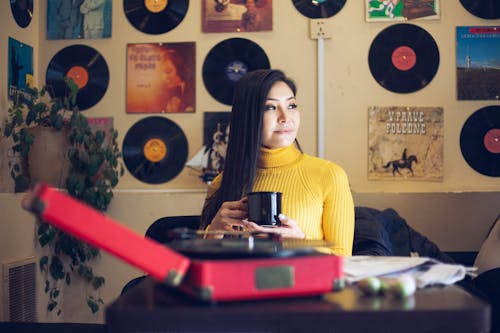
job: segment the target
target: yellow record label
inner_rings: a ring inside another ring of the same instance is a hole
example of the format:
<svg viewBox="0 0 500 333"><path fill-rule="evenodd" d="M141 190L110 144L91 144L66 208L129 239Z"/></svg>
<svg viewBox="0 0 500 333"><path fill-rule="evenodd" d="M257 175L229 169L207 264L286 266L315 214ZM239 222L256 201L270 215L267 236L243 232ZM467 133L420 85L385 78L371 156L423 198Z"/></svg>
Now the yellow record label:
<svg viewBox="0 0 500 333"><path fill-rule="evenodd" d="M166 155L167 151L167 147L163 141L159 139L154 138L149 140L148 140L144 146L143 150L144 152L144 157L151 162L158 162L164 159Z"/></svg>
<svg viewBox="0 0 500 333"><path fill-rule="evenodd" d="M145 6L149 11L153 13L157 13L163 11L166 7L168 3L168 0L145 0L144 2Z"/></svg>

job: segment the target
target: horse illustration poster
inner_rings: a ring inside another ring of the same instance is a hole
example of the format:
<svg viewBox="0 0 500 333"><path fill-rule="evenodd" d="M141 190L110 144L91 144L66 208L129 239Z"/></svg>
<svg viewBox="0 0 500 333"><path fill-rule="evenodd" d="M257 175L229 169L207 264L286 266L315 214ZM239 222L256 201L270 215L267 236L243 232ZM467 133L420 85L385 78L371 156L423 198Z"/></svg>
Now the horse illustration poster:
<svg viewBox="0 0 500 333"><path fill-rule="evenodd" d="M366 8L366 22L375 21L403 21L415 19L439 19L440 15L440 11L439 0L365 0Z"/></svg>
<svg viewBox="0 0 500 333"><path fill-rule="evenodd" d="M177 42L175 43L140 43L127 45L127 97L127 113L184 113L195 112L195 42Z"/></svg>
<svg viewBox="0 0 500 333"><path fill-rule="evenodd" d="M500 26L460 26L456 28L456 60L457 82L457 100L500 100Z"/></svg>
<svg viewBox="0 0 500 333"><path fill-rule="evenodd" d="M387 107L371 106L369 110L369 121L368 176L368 180L408 180L431 181L443 181L443 147L444 143L443 112L442 107L407 107L393 106Z"/></svg>

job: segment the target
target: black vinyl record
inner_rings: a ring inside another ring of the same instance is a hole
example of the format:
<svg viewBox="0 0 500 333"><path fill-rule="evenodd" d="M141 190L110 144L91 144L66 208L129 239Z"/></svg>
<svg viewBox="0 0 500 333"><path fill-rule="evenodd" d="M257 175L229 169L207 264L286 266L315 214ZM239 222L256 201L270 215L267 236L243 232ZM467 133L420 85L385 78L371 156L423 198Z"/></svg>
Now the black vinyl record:
<svg viewBox="0 0 500 333"><path fill-rule="evenodd" d="M151 116L138 121L128 130L124 139L122 153L125 164L129 172L140 181L151 184L158 184L167 182L177 176L182 170L187 159L188 153L188 143L185 135L181 128L174 122L166 118L158 116Z"/></svg>
<svg viewBox="0 0 500 333"><path fill-rule="evenodd" d="M303 15L309 18L316 19L324 18L328 18L336 14L342 9L346 2L346 0L325 0L321 1L313 0L293 0L293 3L296 9Z"/></svg>
<svg viewBox="0 0 500 333"><path fill-rule="evenodd" d="M214 46L207 55L204 62L202 72L204 83L206 88L213 98L222 103L228 105L232 104L234 88L235 83L248 72L259 69L270 69L270 64L269 60L263 49L257 44L250 40L242 38L231 38L223 41Z"/></svg>
<svg viewBox="0 0 500 333"><path fill-rule="evenodd" d="M13 17L18 25L23 28L27 27L30 23L32 19L33 13L33 0L10 0L10 4Z"/></svg>
<svg viewBox="0 0 500 333"><path fill-rule="evenodd" d="M46 74L46 83L52 97L59 97L65 95L66 87L65 79L71 78L79 87L76 103L80 110L85 110L96 104L104 95L107 89L109 82L109 71L106 61L100 53L91 47L84 45L71 45L60 50L51 60L48 66Z"/></svg>
<svg viewBox="0 0 500 333"><path fill-rule="evenodd" d="M148 34L160 34L168 32L178 26L184 18L187 12L189 5L189 0L124 0L123 3L125 14L130 23L138 30Z"/></svg>
<svg viewBox="0 0 500 333"><path fill-rule="evenodd" d="M460 0L461 3L466 10L475 16L485 19L500 19L500 0Z"/></svg>
<svg viewBox="0 0 500 333"><path fill-rule="evenodd" d="M462 128L460 136L460 146L462 154L468 165L478 172L484 175L494 177L500 177L500 105L492 105L480 109L476 111L467 119Z"/></svg>
<svg viewBox="0 0 500 333"><path fill-rule="evenodd" d="M379 33L372 42L369 52L369 65L371 73L377 82L383 87L393 92L400 93L409 93L414 92L423 88L433 79L437 71L439 64L439 49L434 39L427 31L413 24L400 23L390 26Z"/></svg>

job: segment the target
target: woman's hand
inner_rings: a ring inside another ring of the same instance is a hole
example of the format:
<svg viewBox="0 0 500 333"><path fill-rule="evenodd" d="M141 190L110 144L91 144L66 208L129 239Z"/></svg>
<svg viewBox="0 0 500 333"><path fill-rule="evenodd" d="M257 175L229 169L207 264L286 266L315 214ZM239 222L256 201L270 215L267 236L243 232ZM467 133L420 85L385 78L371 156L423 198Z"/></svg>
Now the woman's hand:
<svg viewBox="0 0 500 333"><path fill-rule="evenodd" d="M245 197L237 201L232 201L224 202L221 206L217 213L212 220L209 227L209 231L239 231L243 226L242 220L247 218L248 215L247 198Z"/></svg>
<svg viewBox="0 0 500 333"><path fill-rule="evenodd" d="M304 239L305 235L298 225L296 221L288 217L283 214L280 214L279 217L281 224L279 227L270 227L262 226L247 220L241 221L245 231L269 233L277 234L284 238L295 238Z"/></svg>

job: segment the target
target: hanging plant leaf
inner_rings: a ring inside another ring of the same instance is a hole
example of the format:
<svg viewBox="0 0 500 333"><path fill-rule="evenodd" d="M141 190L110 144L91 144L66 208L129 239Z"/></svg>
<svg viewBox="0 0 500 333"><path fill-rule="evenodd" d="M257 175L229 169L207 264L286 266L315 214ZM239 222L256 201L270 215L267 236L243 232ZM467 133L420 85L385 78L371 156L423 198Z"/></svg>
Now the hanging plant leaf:
<svg viewBox="0 0 500 333"><path fill-rule="evenodd" d="M39 90L34 86L32 98L27 99L21 95L15 96L8 110L8 118L0 133L12 140L11 148L15 156L9 164L11 178L14 180L14 192L24 192L34 185L28 170L30 149L37 138L28 131L28 127L45 126L58 130L68 128L69 147L65 154L69 164L69 173L64 182L67 192L72 196L87 203L98 210L105 211L109 205L113 195L113 190L118 182L118 178L124 174L124 166L120 161L121 155L117 132L113 127L106 133L102 131L94 131L89 125L87 117L80 112L76 103L79 88L72 79L68 79L65 95L53 97L54 93L48 94L51 86L44 86ZM57 308L57 314L61 313L59 302L53 299L59 296L58 280L63 280L66 286L71 285L72 274L76 274L95 289L101 288L105 281L103 277L95 276L91 266L91 260L99 255L99 250L69 236L61 231L39 222L36 229L39 246L49 249L50 254L41 258L39 263L41 271L46 274L45 291L49 297L47 308L51 311ZM91 311L98 311L100 301L91 300Z"/></svg>
<svg viewBox="0 0 500 333"><path fill-rule="evenodd" d="M61 260L58 256L52 256L50 264L49 270L51 277L55 279L56 280L63 279L65 276L64 268L63 264Z"/></svg>

